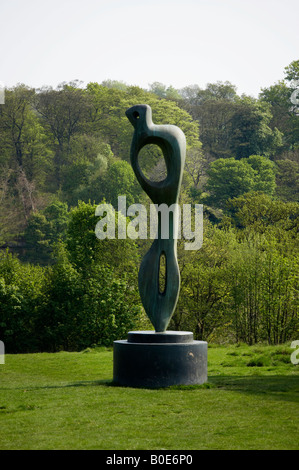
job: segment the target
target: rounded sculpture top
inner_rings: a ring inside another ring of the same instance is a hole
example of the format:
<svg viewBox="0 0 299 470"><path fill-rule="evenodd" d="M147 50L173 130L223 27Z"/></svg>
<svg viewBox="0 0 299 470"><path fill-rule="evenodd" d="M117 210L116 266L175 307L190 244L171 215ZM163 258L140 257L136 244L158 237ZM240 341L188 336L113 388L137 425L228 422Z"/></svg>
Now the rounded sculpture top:
<svg viewBox="0 0 299 470"><path fill-rule="evenodd" d="M143 126L144 124L149 125L153 124L152 123L152 112L151 107L145 104L140 104L132 107L127 110L125 114L135 129L139 125Z"/></svg>

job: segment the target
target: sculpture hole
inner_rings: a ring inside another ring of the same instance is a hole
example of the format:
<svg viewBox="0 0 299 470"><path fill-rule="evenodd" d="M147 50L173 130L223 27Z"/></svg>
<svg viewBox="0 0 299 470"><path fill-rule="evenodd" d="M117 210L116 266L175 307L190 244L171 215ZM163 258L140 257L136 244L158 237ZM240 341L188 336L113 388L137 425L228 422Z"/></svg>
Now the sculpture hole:
<svg viewBox="0 0 299 470"><path fill-rule="evenodd" d="M165 292L166 288L166 268L167 270L166 261L166 256L164 252L162 254L161 252L159 263L159 293L162 294Z"/></svg>
<svg viewBox="0 0 299 470"><path fill-rule="evenodd" d="M149 180L153 182L159 182L164 180L167 176L167 170L163 153L159 146L154 144L147 144L140 151L138 156L138 160L139 166L144 176Z"/></svg>
<svg viewBox="0 0 299 470"><path fill-rule="evenodd" d="M139 119L140 116L138 112L136 110L135 112L134 110L133 115L135 119Z"/></svg>

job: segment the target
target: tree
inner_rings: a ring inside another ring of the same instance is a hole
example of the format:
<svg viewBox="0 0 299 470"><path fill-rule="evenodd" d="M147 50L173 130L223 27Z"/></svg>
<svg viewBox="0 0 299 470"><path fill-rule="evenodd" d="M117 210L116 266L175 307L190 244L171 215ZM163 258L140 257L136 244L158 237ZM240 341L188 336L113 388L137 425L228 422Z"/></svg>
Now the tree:
<svg viewBox="0 0 299 470"><path fill-rule="evenodd" d="M276 195L284 201L288 201L299 202L299 162L286 158L287 159L277 160L276 163L278 168L277 170L276 185L277 183Z"/></svg>
<svg viewBox="0 0 299 470"><path fill-rule="evenodd" d="M87 202L90 200L98 201L103 198L102 178L106 171L109 163L113 156L110 146L102 141L98 138L92 135L82 134L71 139L71 149L72 163L64 165L61 170L61 174L63 199L72 206L76 206L79 200L83 200Z"/></svg>
<svg viewBox="0 0 299 470"><path fill-rule="evenodd" d="M69 216L67 204L58 201L54 201L42 211L38 211L32 214L29 219L24 234L24 239L26 243L26 249L22 259L35 264L52 264L53 262L52 257L54 245L60 240L64 240L66 238L66 234Z"/></svg>
<svg viewBox="0 0 299 470"><path fill-rule="evenodd" d="M283 233L285 236L287 231L293 239L293 243L289 237L286 242L290 250L293 250L293 245L296 240L299 223L299 204L292 202L285 202L273 199L267 194L259 192L250 192L228 201L227 208L232 218L234 223L237 227L242 229L246 228L255 233L267 233L267 228L275 229L278 236L283 239Z"/></svg>
<svg viewBox="0 0 299 470"><path fill-rule="evenodd" d="M225 158L230 157L239 158L246 158L252 154L272 156L281 145L282 136L278 129L270 127L271 117L270 106L265 103L246 96L239 97L236 92L236 87L229 82L208 83L205 90L194 87L185 90L187 97L181 102L185 108L199 124L200 132L199 137L203 145L203 150L206 155L210 155L214 158Z"/></svg>
<svg viewBox="0 0 299 470"><path fill-rule="evenodd" d="M103 179L102 198L104 198L116 208L118 203L118 196L126 196L127 206L140 201L141 190L131 166L128 162L115 159L113 162L111 160Z"/></svg>
<svg viewBox="0 0 299 470"><path fill-rule="evenodd" d="M24 156L25 150L24 145L27 139L25 138L24 134L32 123L32 115L31 104L34 94L34 90L29 88L24 85L20 85L10 90L6 90L6 97L5 104L0 109L0 126L2 137L6 137L6 145L11 152L11 156L13 157L15 166L23 170L24 162ZM28 126L28 119L30 123Z"/></svg>
<svg viewBox="0 0 299 470"><path fill-rule="evenodd" d="M231 301L230 305L232 322L236 342L244 342L251 345L259 341L260 335L260 328L261 316L260 311L261 301L262 263L263 255L259 252L255 242L250 239L240 243L231 254L230 264L228 272L228 280L230 285Z"/></svg>
<svg viewBox="0 0 299 470"><path fill-rule="evenodd" d="M270 104L273 117L270 124L272 128L276 127L283 132L283 146L281 150L292 150L298 148L299 134L299 121L298 106L294 105L292 98L293 93L298 90L299 70L299 61L297 60L288 65L284 70L285 75L285 79L278 82L268 88L263 88L259 96L260 100Z"/></svg>
<svg viewBox="0 0 299 470"><path fill-rule="evenodd" d="M237 90L236 86L232 84L228 81L224 82L219 81L215 83L208 83L205 89L201 90L198 90L197 97L197 101L198 99L202 103L206 101L215 100L220 101L222 100L234 102L237 98Z"/></svg>
<svg viewBox="0 0 299 470"><path fill-rule="evenodd" d="M265 157L260 155L251 155L246 161L253 169L255 172L255 179L253 189L255 191L261 191L269 195L273 195L276 187L276 166L272 161Z"/></svg>
<svg viewBox="0 0 299 470"><path fill-rule="evenodd" d="M97 133L110 145L114 155L128 161L130 157L130 149L132 138L132 127L125 115L126 110L137 103L144 102L151 106L153 114L153 122L157 124L171 124L176 125L182 129L186 136L188 149L199 144L198 135L198 127L197 123L193 121L189 113L182 109L174 102L170 100L161 99L153 93L150 93L138 87L128 87L126 91L105 87L96 83L89 83L87 86L87 92L90 97L91 105L91 127L92 131Z"/></svg>
<svg viewBox="0 0 299 470"><path fill-rule="evenodd" d="M198 148L193 148L188 151L186 155L185 170L191 178L195 189L202 189L206 179L206 173L209 167L209 163L207 156L203 153L201 147L196 147Z"/></svg>
<svg viewBox="0 0 299 470"><path fill-rule="evenodd" d="M177 101L181 99L180 92L170 85L169 87L159 82L154 82L149 85L149 91L152 93L156 94L158 97L172 100Z"/></svg>
<svg viewBox="0 0 299 470"><path fill-rule="evenodd" d="M129 239L108 239L100 240L96 237L95 230L96 226L100 219L95 214L97 204L79 202L78 207L71 210L67 233L66 247L69 258L73 266L77 269L83 270L87 277L92 265L98 265L105 266L114 269L116 273L120 276L125 272L130 276L136 280L138 260L139 256L135 242ZM118 222L117 216L115 220L116 226Z"/></svg>
<svg viewBox="0 0 299 470"><path fill-rule="evenodd" d="M192 84L194 85L189 85L179 90L179 93L183 101L181 102L184 104L184 108L189 111L188 106L192 107L193 106L198 104L198 96L201 89L200 88L197 84Z"/></svg>
<svg viewBox="0 0 299 470"><path fill-rule="evenodd" d="M24 224L28 218L31 211L35 210L39 206L37 192L42 187L46 177L46 173L51 165L51 153L47 147L47 138L32 108L32 104L35 94L34 90L23 85L19 85L6 91L6 97L5 104L0 106L0 137L3 169L9 176L6 180L6 191L5 196L2 200L4 207L4 211L10 205L6 200L12 196L20 207L20 213L18 210L18 216L23 218Z"/></svg>
<svg viewBox="0 0 299 470"><path fill-rule="evenodd" d="M285 79L290 82L299 80L299 60L294 60L296 61L292 61L288 66L286 66L284 70L285 74Z"/></svg>
<svg viewBox="0 0 299 470"><path fill-rule="evenodd" d="M71 151L71 140L76 134L84 132L89 106L88 97L83 89L78 87L78 83L74 82L60 84L56 91L50 87L42 88L37 94L35 100L35 108L39 115L43 124L52 138L52 142L55 153L54 159L55 171L55 184L58 189L61 182L61 169L63 165L69 163Z"/></svg>
<svg viewBox="0 0 299 470"><path fill-rule="evenodd" d="M203 244L200 250L187 252L179 250L179 262L181 274L181 289L177 307L174 315L171 321L172 328L177 329L186 329L194 332L195 338L199 340L207 340L221 336L221 331L229 320L227 313L230 297L230 287L227 281L228 274L227 269L229 260L236 244L236 239L234 234L231 230L226 232L212 225L209 221L205 221L204 226L204 231Z"/></svg>
<svg viewBox="0 0 299 470"><path fill-rule="evenodd" d="M250 97L243 96L235 105L233 114L230 120L231 131L230 148L231 153L237 158L247 158L251 155L263 155L269 157L273 156L277 150L282 146L282 134L277 128L271 129L270 124L272 117L270 107L267 103L261 102Z"/></svg>
<svg viewBox="0 0 299 470"><path fill-rule="evenodd" d="M271 108L272 118L270 124L271 128L277 127L283 134L283 139L284 147L288 148L289 144L292 139L292 130L290 126L290 108L291 104L290 99L290 91L288 86L286 82L282 80L271 86L267 88L263 88L259 96L260 100L264 101L270 104Z"/></svg>
<svg viewBox="0 0 299 470"><path fill-rule="evenodd" d="M210 204L223 209L228 199L237 197L244 193L251 191L253 189L255 173L252 167L247 164L245 160L237 160L230 158L232 159L219 159L213 162L207 172L208 176L206 187L210 194L208 200Z"/></svg>
<svg viewBox="0 0 299 470"><path fill-rule="evenodd" d="M108 88L112 88L117 89L122 91L126 91L129 85L122 81L107 79L102 82L101 85Z"/></svg>
<svg viewBox="0 0 299 470"><path fill-rule="evenodd" d="M243 341L249 344L253 344L262 341L266 341L270 344L278 344L283 343L291 339L293 334L297 334L299 324L298 319L298 288L295 274L298 267L298 250L294 252L291 257L281 251L282 246L273 233L268 232L266 236L251 232L250 236L243 239L239 244L238 249L233 252L231 258L231 265L229 270L232 299L231 307L233 316L233 326L237 341Z"/></svg>
<svg viewBox="0 0 299 470"><path fill-rule="evenodd" d="M37 318L35 324L35 334L38 339L40 349L44 351L75 350L80 350L97 345L111 346L116 339L124 338L129 330L134 328L140 309L124 274L122 278L117 277L111 268L98 265L90 265L88 274L72 264L64 247L61 243L57 248L57 261L55 265L47 269L45 281L41 295Z"/></svg>
<svg viewBox="0 0 299 470"><path fill-rule="evenodd" d="M38 341L37 337L34 333L34 326L36 319L38 306L44 280L44 270L38 266L32 266L28 264L22 264L17 258L7 251L2 253L0 250L0 337L4 341L7 353L15 353L34 352L38 350Z"/></svg>
<svg viewBox="0 0 299 470"><path fill-rule="evenodd" d="M227 201L250 191L262 191L267 194L273 194L275 187L275 166L271 161L264 157L257 155L252 155L247 159L235 160L234 158L226 159L219 159L213 162L207 172L208 176L206 187L210 194L207 200L212 205L219 208L225 208Z"/></svg>

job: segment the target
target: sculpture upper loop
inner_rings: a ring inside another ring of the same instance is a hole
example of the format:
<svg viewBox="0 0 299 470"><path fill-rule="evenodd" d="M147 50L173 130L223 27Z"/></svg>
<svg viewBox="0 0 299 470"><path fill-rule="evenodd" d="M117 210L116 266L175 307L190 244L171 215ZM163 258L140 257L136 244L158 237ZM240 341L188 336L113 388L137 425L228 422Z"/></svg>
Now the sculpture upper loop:
<svg viewBox="0 0 299 470"><path fill-rule="evenodd" d="M135 130L133 137L130 156L132 167L141 186L155 204L160 204L164 203L171 205L177 201L184 167L186 142L184 133L177 127L173 125L155 125L152 121L152 114L150 106L142 104L131 107L126 111L126 115L132 124ZM156 144L161 148L165 160L167 171L167 176L163 181L157 182L153 182L149 180L143 175L138 162L138 155L141 149L148 144Z"/></svg>

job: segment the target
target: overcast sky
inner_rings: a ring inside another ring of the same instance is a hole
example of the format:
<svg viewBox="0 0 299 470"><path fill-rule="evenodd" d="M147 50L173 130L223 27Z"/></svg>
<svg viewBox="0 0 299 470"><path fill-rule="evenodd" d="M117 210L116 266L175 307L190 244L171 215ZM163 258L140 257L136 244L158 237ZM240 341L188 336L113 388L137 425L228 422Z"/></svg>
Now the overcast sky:
<svg viewBox="0 0 299 470"><path fill-rule="evenodd" d="M147 88L150 83L156 81L179 88L193 84L204 88L207 83L227 80L236 85L239 94L244 93L257 96L261 88L269 86L284 77L283 69L291 62L299 59L299 0L104 0L0 0L0 42L2 49L0 64L0 81L9 87L21 82L34 87L49 85L56 87L61 81L82 80L84 85L91 81L100 83L105 79L117 80Z"/></svg>

